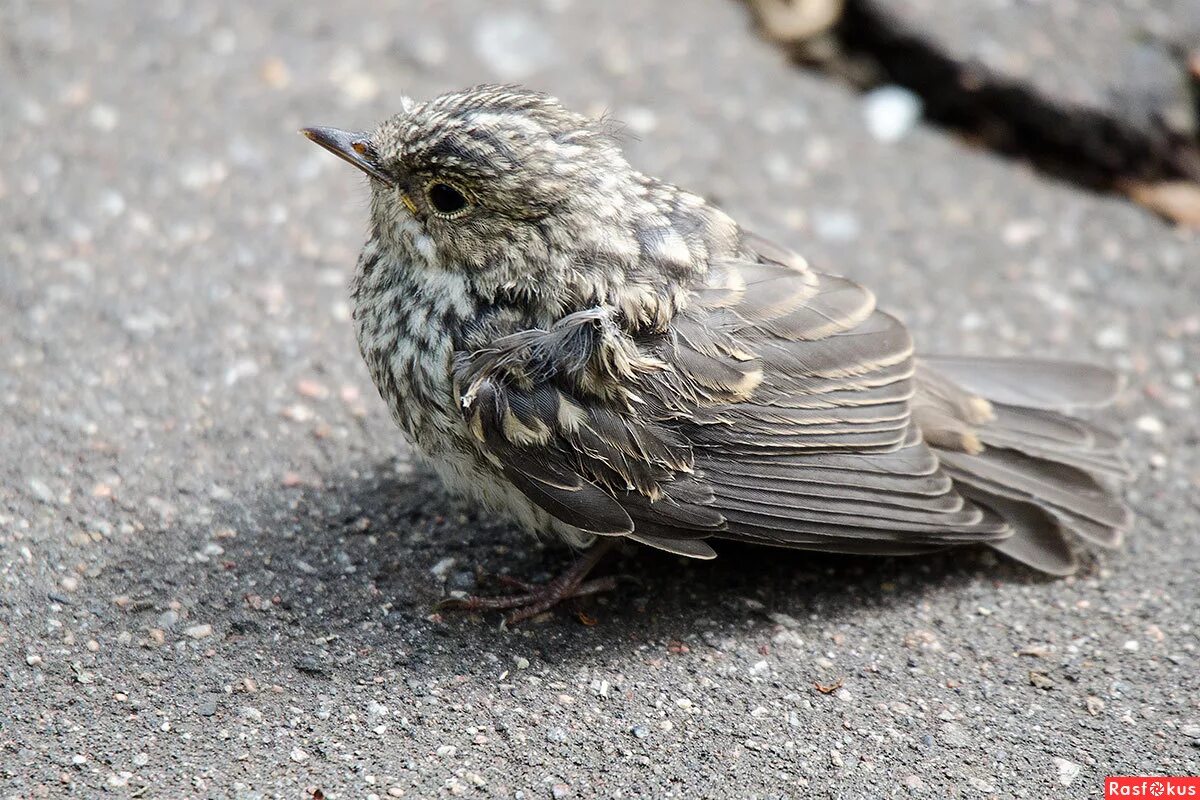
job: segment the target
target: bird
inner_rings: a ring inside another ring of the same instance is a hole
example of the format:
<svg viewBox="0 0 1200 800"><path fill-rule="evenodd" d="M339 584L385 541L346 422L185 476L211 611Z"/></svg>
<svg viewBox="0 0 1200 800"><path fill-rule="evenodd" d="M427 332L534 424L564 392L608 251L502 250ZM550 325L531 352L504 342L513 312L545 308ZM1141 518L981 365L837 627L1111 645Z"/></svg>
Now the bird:
<svg viewBox="0 0 1200 800"><path fill-rule="evenodd" d="M913 556L967 546L985 545L1042 573L1063 577L1076 570L1079 542L1115 549L1134 520L1120 493L1128 474L1119 437L1076 414L1109 403L1122 386L1118 374L1100 366L1048 358L918 355L910 331L858 282L813 267L797 251L756 234L704 197L633 169L611 120L576 113L548 94L514 85L481 85L420 101L402 97L399 112L369 132L312 126L301 133L366 174L370 187L370 230L350 284L352 316L361 356L391 416L448 487L539 535L560 537L583 553L569 569L544 585L512 581L515 593L450 601L463 609L508 611L507 624L528 620L569 598L613 588L612 578L589 579L590 572L617 541L631 541L693 559L712 559L722 541L843 554Z"/></svg>

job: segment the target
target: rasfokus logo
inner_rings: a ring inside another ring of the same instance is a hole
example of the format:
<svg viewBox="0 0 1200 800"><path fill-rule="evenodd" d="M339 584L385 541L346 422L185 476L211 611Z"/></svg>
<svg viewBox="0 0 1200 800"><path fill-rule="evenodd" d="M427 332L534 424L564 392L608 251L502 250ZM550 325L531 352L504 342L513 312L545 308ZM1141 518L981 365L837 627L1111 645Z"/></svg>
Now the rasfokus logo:
<svg viewBox="0 0 1200 800"><path fill-rule="evenodd" d="M1200 800L1200 777L1171 776L1167 777L1143 776L1110 776L1105 779L1105 800L1113 800L1117 798L1149 798L1153 800L1175 798L1196 798Z"/></svg>

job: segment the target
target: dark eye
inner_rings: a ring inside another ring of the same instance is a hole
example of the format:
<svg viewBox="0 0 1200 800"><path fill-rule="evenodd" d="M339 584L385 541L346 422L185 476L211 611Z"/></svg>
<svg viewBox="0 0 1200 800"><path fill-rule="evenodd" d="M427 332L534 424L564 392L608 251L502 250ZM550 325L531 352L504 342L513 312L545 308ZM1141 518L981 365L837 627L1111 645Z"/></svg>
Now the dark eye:
<svg viewBox="0 0 1200 800"><path fill-rule="evenodd" d="M440 182L433 182L427 188L427 194L430 204L437 212L447 215L454 214L466 208L468 201L464 194L452 185Z"/></svg>

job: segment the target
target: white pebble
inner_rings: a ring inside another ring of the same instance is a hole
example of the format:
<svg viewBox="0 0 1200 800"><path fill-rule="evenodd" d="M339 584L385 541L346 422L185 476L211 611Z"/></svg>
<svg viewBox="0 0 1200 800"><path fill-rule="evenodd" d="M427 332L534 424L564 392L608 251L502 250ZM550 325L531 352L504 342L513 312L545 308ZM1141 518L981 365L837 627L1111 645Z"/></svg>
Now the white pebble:
<svg viewBox="0 0 1200 800"><path fill-rule="evenodd" d="M905 137L914 127L922 112L922 100L912 92L900 86L889 85L877 88L863 96L862 109L868 131L876 140L887 143L893 143Z"/></svg>
<svg viewBox="0 0 1200 800"><path fill-rule="evenodd" d="M118 217L122 215L126 209L126 202L123 196L119 192L112 190L107 190L102 193L99 204L102 211L111 217Z"/></svg>
<svg viewBox="0 0 1200 800"><path fill-rule="evenodd" d="M89 115L89 122L97 129L104 132L111 132L117 125L119 118L117 111L110 106L103 104L96 104L91 109Z"/></svg>
<svg viewBox="0 0 1200 800"><path fill-rule="evenodd" d="M658 126L657 116L654 111L645 107L640 106L627 109L621 116L634 133L644 135L652 133Z"/></svg>
<svg viewBox="0 0 1200 800"><path fill-rule="evenodd" d="M1150 415L1143 415L1137 419L1135 424L1138 429L1143 432L1155 436L1160 436L1164 431L1164 425L1161 420L1154 416Z"/></svg>
<svg viewBox="0 0 1200 800"><path fill-rule="evenodd" d="M1097 347L1106 350L1117 350L1124 349L1128 344L1128 336L1126 331L1120 325L1110 325L1098 331L1094 338L1094 342Z"/></svg>
<svg viewBox="0 0 1200 800"><path fill-rule="evenodd" d="M1070 786L1080 774L1083 768L1080 765L1059 757L1054 757L1053 762L1057 768L1059 783L1065 786Z"/></svg>
<svg viewBox="0 0 1200 800"><path fill-rule="evenodd" d="M833 242L849 242L857 239L861 231L861 227L857 218L852 212L842 209L822 209L813 213L812 218L814 232L822 240Z"/></svg>
<svg viewBox="0 0 1200 800"><path fill-rule="evenodd" d="M190 638L195 639L201 639L209 637L213 634L213 628L211 624L204 623L188 627L184 630L184 634Z"/></svg>

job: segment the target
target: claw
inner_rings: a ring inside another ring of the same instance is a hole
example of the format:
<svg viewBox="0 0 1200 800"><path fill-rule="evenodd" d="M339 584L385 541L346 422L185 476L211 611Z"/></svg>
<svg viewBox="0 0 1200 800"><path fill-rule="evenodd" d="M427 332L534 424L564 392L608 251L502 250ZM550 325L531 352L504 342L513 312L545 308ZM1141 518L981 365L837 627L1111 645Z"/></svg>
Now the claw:
<svg viewBox="0 0 1200 800"><path fill-rule="evenodd" d="M566 600L595 594L616 589L617 579L611 576L585 581L588 574L611 548L614 541L606 540L595 546L559 577L543 585L537 585L506 576L496 577L500 583L519 590L517 594L491 597L471 596L460 598L445 598L435 605L438 610L452 608L469 611L512 610L504 619L505 626L512 626L543 613Z"/></svg>

